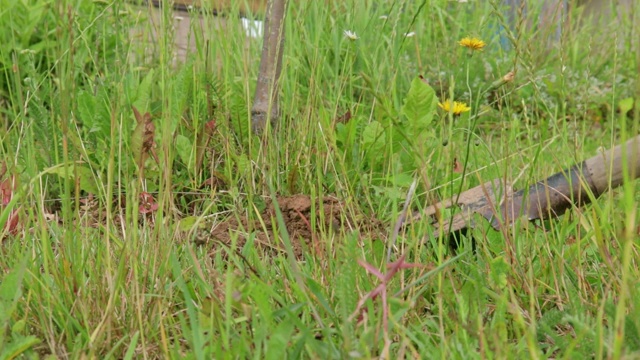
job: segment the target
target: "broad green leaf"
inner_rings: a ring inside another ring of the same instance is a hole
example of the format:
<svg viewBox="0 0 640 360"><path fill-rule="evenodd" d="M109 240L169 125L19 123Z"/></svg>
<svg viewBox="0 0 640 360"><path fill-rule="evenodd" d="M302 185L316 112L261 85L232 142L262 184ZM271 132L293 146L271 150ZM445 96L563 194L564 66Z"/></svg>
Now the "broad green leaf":
<svg viewBox="0 0 640 360"><path fill-rule="evenodd" d="M266 358L269 359L278 359L277 360L286 358L287 350L289 347L295 329L294 324L292 321L286 319L274 328L269 336L266 352Z"/></svg>
<svg viewBox="0 0 640 360"><path fill-rule="evenodd" d="M149 111L150 103L150 95L151 87L154 75L153 69L151 69L140 83L137 88L136 93L136 98L132 105L135 107L142 113Z"/></svg>
<svg viewBox="0 0 640 360"><path fill-rule="evenodd" d="M15 339L9 342L0 352L0 359L14 359L28 350L32 347L40 343L40 340L34 336L28 336L21 338Z"/></svg>
<svg viewBox="0 0 640 360"><path fill-rule="evenodd" d="M490 266L490 278L492 285L497 288L502 289L506 287L508 283L508 275L510 271L510 267L508 263L504 259L501 255L492 260Z"/></svg>
<svg viewBox="0 0 640 360"><path fill-rule="evenodd" d="M9 274L5 275L0 283L0 302L11 303L15 301L20 298L21 294L21 286L25 271L24 267L25 267L26 262L23 261L24 264L21 264L10 272Z"/></svg>
<svg viewBox="0 0 640 360"><path fill-rule="evenodd" d="M46 172L57 175L62 178L67 177L72 180L76 180L77 175L80 189L92 194L99 194L100 189L99 184L96 180L97 179L90 168L75 164L71 164L66 167L62 165L55 166L44 171Z"/></svg>
<svg viewBox="0 0 640 360"><path fill-rule="evenodd" d="M429 126L433 119L437 104L437 99L434 91L429 85L419 78L415 78L412 82L408 93L403 105L402 112L406 117L412 129L415 130L423 129Z"/></svg>
<svg viewBox="0 0 640 360"><path fill-rule="evenodd" d="M410 174L406 173L398 173L387 176L389 179L395 186L400 187L406 187L404 188L411 186L412 182L413 182L413 178Z"/></svg>
<svg viewBox="0 0 640 360"><path fill-rule="evenodd" d="M399 200L403 200L406 196L406 194L396 187L388 187L372 185L371 187L375 192L376 196L383 196L388 199Z"/></svg>
<svg viewBox="0 0 640 360"><path fill-rule="evenodd" d="M14 336L23 334L24 331L26 327L26 323L25 319L20 319L13 324L11 328L11 331Z"/></svg>
<svg viewBox="0 0 640 360"><path fill-rule="evenodd" d="M78 113L81 121L89 133L98 133L98 137L104 140L108 139L111 134L111 124L109 104L109 96L104 88L100 88L97 97L84 90L79 93L77 102L78 104Z"/></svg>
<svg viewBox="0 0 640 360"><path fill-rule="evenodd" d="M389 311L391 316L394 320L392 323L401 323L404 316L411 310L412 306L411 302L395 297L390 297L388 300Z"/></svg>
<svg viewBox="0 0 640 360"><path fill-rule="evenodd" d="M626 116L627 113L633 109L634 105L634 98L631 97L620 100L618 104L621 116Z"/></svg>
<svg viewBox="0 0 640 360"><path fill-rule="evenodd" d="M384 144L385 139L384 134L384 129L383 125L376 121L373 121L367 125L363 131L362 136L363 145L367 150L379 150ZM373 147L372 149L368 148Z"/></svg>
<svg viewBox="0 0 640 360"><path fill-rule="evenodd" d="M175 140L176 150L178 155L183 163L187 165L188 170L191 172L193 169L194 164L194 160L192 156L192 151L193 147L190 139L182 135L178 134Z"/></svg>
<svg viewBox="0 0 640 360"><path fill-rule="evenodd" d="M241 154L241 155L235 158L236 165L238 170L238 174L243 175L250 171L251 163L251 162L245 154Z"/></svg>
<svg viewBox="0 0 640 360"><path fill-rule="evenodd" d="M96 101L95 97L91 94L81 89L77 97L78 114L83 125L90 132L96 131L96 124L95 120L96 110Z"/></svg>
<svg viewBox="0 0 640 360"><path fill-rule="evenodd" d="M202 218L199 216L189 216L182 219L178 222L178 229L182 231L190 231L197 224L199 228L203 228L205 227L205 223L201 221L198 221Z"/></svg>
<svg viewBox="0 0 640 360"><path fill-rule="evenodd" d="M0 358L4 358L5 348L7 346L5 343L5 330L8 322L11 318L17 303L23 294L21 289L26 267L26 260L24 260L8 274L3 277L0 283Z"/></svg>

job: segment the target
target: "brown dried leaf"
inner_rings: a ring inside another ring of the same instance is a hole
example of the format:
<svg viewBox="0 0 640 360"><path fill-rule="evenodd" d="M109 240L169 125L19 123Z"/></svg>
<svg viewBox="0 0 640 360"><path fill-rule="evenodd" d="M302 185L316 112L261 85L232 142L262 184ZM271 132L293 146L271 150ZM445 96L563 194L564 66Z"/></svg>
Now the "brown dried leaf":
<svg viewBox="0 0 640 360"><path fill-rule="evenodd" d="M462 173L463 171L463 167L459 160L456 158L454 158L453 171L455 173Z"/></svg>
<svg viewBox="0 0 640 360"><path fill-rule="evenodd" d="M15 210L12 210L7 221L5 225L5 230L12 235L16 235L18 231L18 227L20 218L19 214L18 209L13 209Z"/></svg>
<svg viewBox="0 0 640 360"><path fill-rule="evenodd" d="M154 151L155 141L154 143L155 127L151 118L151 114L148 112L143 115L134 107L132 107L137 123L132 135L131 142L131 147L136 164L142 169L147 156L151 152L155 160L158 161L157 157Z"/></svg>
<svg viewBox="0 0 640 360"><path fill-rule="evenodd" d="M3 208L8 205L12 199L14 193L17 188L17 178L13 175L4 180L0 182L0 204Z"/></svg>
<svg viewBox="0 0 640 360"><path fill-rule="evenodd" d="M205 133L210 136L214 133L217 127L217 124L215 119L208 121L205 125Z"/></svg>
<svg viewBox="0 0 640 360"><path fill-rule="evenodd" d="M345 124L349 122L351 120L352 116L351 110L347 110L345 113L337 118L336 119L336 123L341 123Z"/></svg>

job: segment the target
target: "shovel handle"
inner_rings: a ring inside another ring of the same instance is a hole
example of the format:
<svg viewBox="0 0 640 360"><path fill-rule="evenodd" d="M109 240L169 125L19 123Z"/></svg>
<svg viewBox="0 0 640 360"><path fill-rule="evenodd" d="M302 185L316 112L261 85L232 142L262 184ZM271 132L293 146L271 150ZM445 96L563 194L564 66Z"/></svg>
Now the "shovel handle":
<svg viewBox="0 0 640 360"><path fill-rule="evenodd" d="M584 163L589 172L595 188L599 195L608 189L620 186L624 180L624 174L625 166L630 178L628 179L633 180L640 177L640 135L628 140L625 144L621 144L610 150L584 161Z"/></svg>
<svg viewBox="0 0 640 360"><path fill-rule="evenodd" d="M623 183L625 170L628 174L630 180L640 177L640 134L624 143L584 161L568 169L555 174L548 178L533 185L527 189L514 193L512 198L504 202L501 208L504 218L502 224L508 224L521 215L527 216L528 220L543 219L560 215L567 209L575 205L579 206L589 203L591 199L589 192L596 198L609 189L617 187ZM494 228L499 228L500 223L496 217L486 213L485 217L490 218Z"/></svg>

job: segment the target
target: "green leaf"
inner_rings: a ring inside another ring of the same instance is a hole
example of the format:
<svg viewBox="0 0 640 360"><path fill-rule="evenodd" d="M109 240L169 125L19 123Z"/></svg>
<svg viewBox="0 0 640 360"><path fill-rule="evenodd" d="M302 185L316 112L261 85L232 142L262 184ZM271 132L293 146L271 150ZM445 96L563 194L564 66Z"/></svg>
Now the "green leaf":
<svg viewBox="0 0 640 360"><path fill-rule="evenodd" d="M396 187L401 187L408 188L412 183L414 179L412 178L414 177L409 174L405 173L395 173L388 176L388 180L392 182Z"/></svg>
<svg viewBox="0 0 640 360"><path fill-rule="evenodd" d="M193 170L194 164L194 159L192 156L192 151L193 147L190 139L182 135L178 134L175 140L176 151L181 160L187 167L190 172Z"/></svg>
<svg viewBox="0 0 640 360"><path fill-rule="evenodd" d="M508 275L510 272L510 267L508 263L504 259L501 255L492 260L490 266L490 278L492 285L499 289L503 289L507 286L508 282Z"/></svg>
<svg viewBox="0 0 640 360"><path fill-rule="evenodd" d="M328 313L332 316L336 316L329 302L323 293L323 287L310 277L307 280L307 284L311 293L313 294L316 299L324 309Z"/></svg>
<svg viewBox="0 0 640 360"><path fill-rule="evenodd" d="M95 97L91 94L83 90L81 90L77 96L78 114L83 125L91 132L95 131L96 127L96 123L94 118L96 111L96 102Z"/></svg>
<svg viewBox="0 0 640 360"><path fill-rule="evenodd" d="M137 88L136 94L136 98L132 105L136 108L142 113L149 111L150 103L150 92L153 79L154 73L153 69L151 69L140 83Z"/></svg>
<svg viewBox="0 0 640 360"><path fill-rule="evenodd" d="M140 334L139 332L135 332L130 342L130 344L126 352L124 359L133 359L138 341L139 336Z"/></svg>
<svg viewBox="0 0 640 360"><path fill-rule="evenodd" d="M18 301L22 295L22 291L21 289L26 267L26 257L21 263L8 274L4 276L0 284L0 349L8 347L5 343L5 331L12 316ZM4 358L5 350L0 351L0 358Z"/></svg>
<svg viewBox="0 0 640 360"><path fill-rule="evenodd" d="M372 185L371 186L377 196L383 196L388 199L397 200L402 200L406 198L406 194L396 187L388 187Z"/></svg>
<svg viewBox="0 0 640 360"><path fill-rule="evenodd" d="M412 82L408 94L404 101L404 105L401 112L406 116L411 127L414 131L414 135L417 135L416 130L421 130L427 128L433 120L433 116L436 110L437 100L434 90L429 85L419 78L415 78Z"/></svg>
<svg viewBox="0 0 640 360"><path fill-rule="evenodd" d="M89 133L98 133L98 137L106 141L111 137L111 124L109 104L109 96L103 88L100 88L97 97L86 91L80 91L77 102L78 104L78 114L84 126Z"/></svg>
<svg viewBox="0 0 640 360"><path fill-rule="evenodd" d="M92 194L100 194L100 189L99 184L91 169L90 168L75 164L69 164L67 167L62 164L45 170L45 172L57 175L62 178L69 177L67 179L76 180L76 175L81 190L85 191Z"/></svg>
<svg viewBox="0 0 640 360"><path fill-rule="evenodd" d="M383 125L376 121L373 121L367 125L363 131L362 135L362 139L364 147L368 150L381 150L384 145L385 139L384 134L384 129Z"/></svg>
<svg viewBox="0 0 640 360"><path fill-rule="evenodd" d="M241 154L241 155L237 157L234 159L236 164L237 169L239 174L242 176L246 174L250 171L251 166L251 162L247 156L245 155L247 154Z"/></svg>
<svg viewBox="0 0 640 360"><path fill-rule="evenodd" d="M271 331L267 345L266 356L267 359L282 359L286 358L287 350L289 347L295 329L292 321L285 320Z"/></svg>
<svg viewBox="0 0 640 360"><path fill-rule="evenodd" d="M21 320L16 321L11 328L11 332L13 335L14 336L18 335L22 335L26 327L26 323L25 319L19 319Z"/></svg>
<svg viewBox="0 0 640 360"><path fill-rule="evenodd" d="M352 120L347 123L340 123L336 124L335 137L336 135L336 142L344 149L349 149L352 147L355 140L358 126L360 122L358 118L354 117Z"/></svg>
<svg viewBox="0 0 640 360"><path fill-rule="evenodd" d="M11 341L5 348L3 348L0 354L0 359L14 359L25 352L30 348L40 343L40 340L34 336L30 336L26 337Z"/></svg>
<svg viewBox="0 0 640 360"><path fill-rule="evenodd" d="M181 231L189 231L194 228L197 224L198 228L203 228L206 226L204 222L199 220L202 218L199 216L187 216L179 221L178 224L178 229Z"/></svg>
<svg viewBox="0 0 640 360"><path fill-rule="evenodd" d="M4 276L0 284L0 302L7 303L12 303L18 300L21 296L21 286L25 271L24 267L26 263L24 260L22 265L21 264L16 268L11 271L8 275Z"/></svg>
<svg viewBox="0 0 640 360"><path fill-rule="evenodd" d="M633 109L634 105L634 98L631 97L620 100L618 104L621 116L626 116L627 113Z"/></svg>

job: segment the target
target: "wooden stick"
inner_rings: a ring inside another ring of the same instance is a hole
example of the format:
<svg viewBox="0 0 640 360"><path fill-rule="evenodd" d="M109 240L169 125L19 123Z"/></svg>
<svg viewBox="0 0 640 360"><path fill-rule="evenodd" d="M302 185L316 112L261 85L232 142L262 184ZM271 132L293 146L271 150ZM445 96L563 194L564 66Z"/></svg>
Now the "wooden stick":
<svg viewBox="0 0 640 360"><path fill-rule="evenodd" d="M269 0L267 4L263 45L258 76L253 105L251 112L252 129L255 134L261 134L266 127L268 122L274 125L280 115L279 106L279 92L278 85L282 67L282 59L285 40L284 23L286 11L287 0Z"/></svg>

